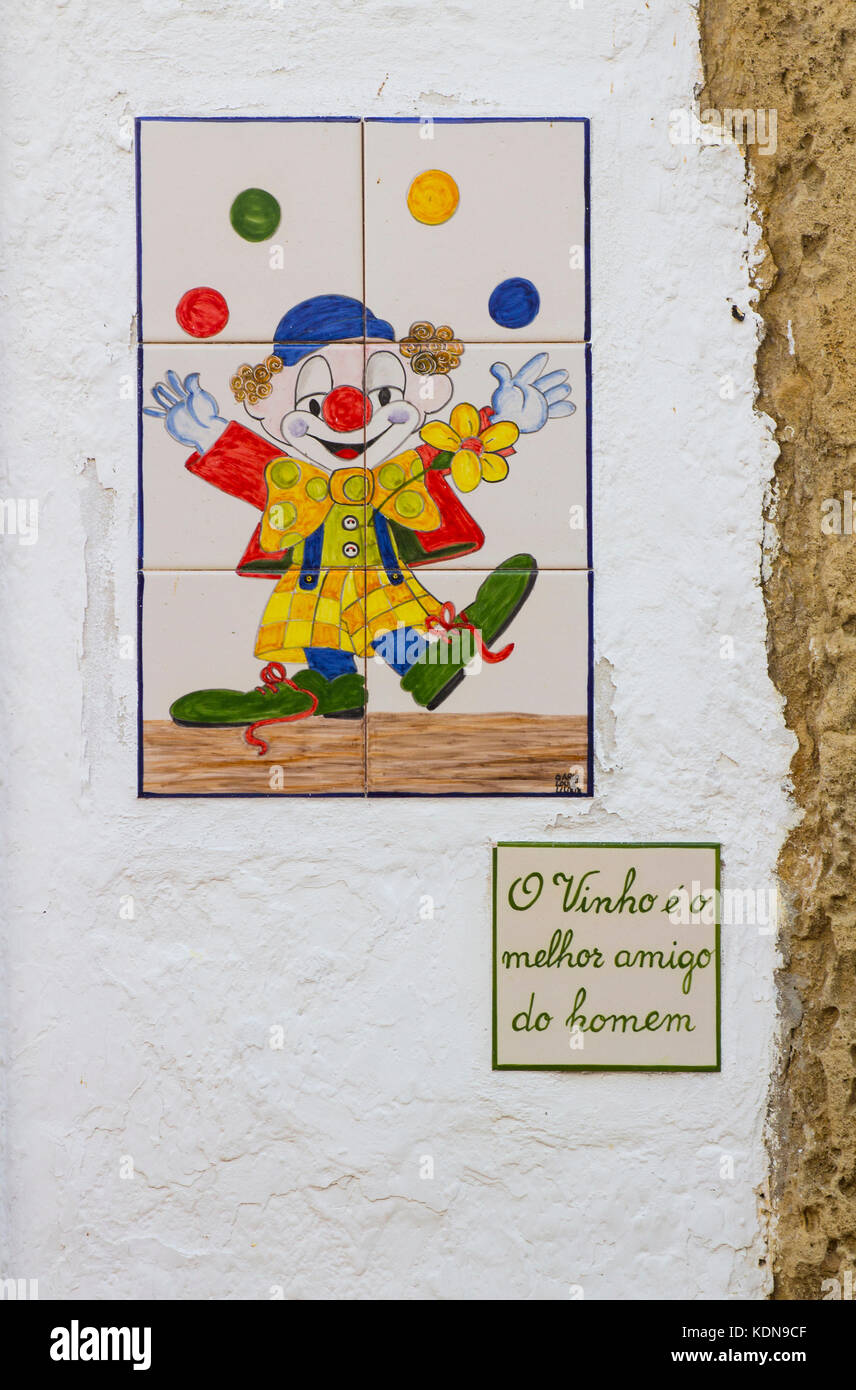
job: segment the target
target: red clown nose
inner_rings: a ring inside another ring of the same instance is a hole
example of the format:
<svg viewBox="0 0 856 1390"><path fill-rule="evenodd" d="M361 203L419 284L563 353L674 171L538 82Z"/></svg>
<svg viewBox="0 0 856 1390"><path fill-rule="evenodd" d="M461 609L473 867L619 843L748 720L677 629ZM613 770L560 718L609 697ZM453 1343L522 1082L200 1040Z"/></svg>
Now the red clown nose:
<svg viewBox="0 0 856 1390"><path fill-rule="evenodd" d="M371 403L361 391L351 386L343 386L335 389L328 394L323 402L322 413L325 422L333 429L339 432L350 432L361 428L370 421L372 410Z"/></svg>

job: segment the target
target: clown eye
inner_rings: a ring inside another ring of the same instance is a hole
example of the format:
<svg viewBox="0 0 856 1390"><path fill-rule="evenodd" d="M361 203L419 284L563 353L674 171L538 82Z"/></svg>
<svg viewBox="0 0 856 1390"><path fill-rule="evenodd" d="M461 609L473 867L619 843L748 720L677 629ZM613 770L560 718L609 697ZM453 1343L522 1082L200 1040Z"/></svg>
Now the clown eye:
<svg viewBox="0 0 856 1390"><path fill-rule="evenodd" d="M370 356L367 362L365 372L365 391L374 398L378 390L388 390L392 392L382 404L386 404L391 399L402 396L407 380L404 365L400 357L389 351L377 351Z"/></svg>
<svg viewBox="0 0 856 1390"><path fill-rule="evenodd" d="M317 416L321 411L321 404L325 396L332 388L333 383L331 370L325 358L321 356L313 356L303 363L298 374L295 389L295 405L298 410L307 410Z"/></svg>

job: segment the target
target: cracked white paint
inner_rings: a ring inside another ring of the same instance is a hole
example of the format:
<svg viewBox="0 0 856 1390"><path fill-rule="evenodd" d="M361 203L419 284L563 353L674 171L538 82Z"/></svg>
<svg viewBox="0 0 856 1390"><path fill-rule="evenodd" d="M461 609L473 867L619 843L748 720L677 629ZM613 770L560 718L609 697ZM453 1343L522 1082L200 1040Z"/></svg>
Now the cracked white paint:
<svg viewBox="0 0 856 1390"><path fill-rule="evenodd" d="M424 8L378 0L216 7L152 0L131 10L106 4L21 7L6 14L4 459L5 495L40 498L39 544L2 539L6 978L9 1107L3 1275L38 1279L41 1297L265 1297L560 1298L579 1285L587 1298L761 1297L766 1283L755 1194L765 1175L762 1129L774 1022L772 937L746 927L725 929L722 1075L491 1074L489 846L494 838L722 838L726 886L768 889L788 813L781 786L791 748L766 671L759 576L762 502L773 450L753 409L754 316L735 322L729 304L749 301L744 170L738 150L669 144L668 112L689 102L699 77L694 8L688 3L543 4L525 16L506 0ZM135 801L134 663L120 656L120 638L135 631L136 426L128 327L134 309L133 114L431 114L590 114L593 124L595 540L599 726L605 752L594 803L492 800L437 802ZM434 920L419 919L422 895L434 898ZM733 637L734 659L720 658L722 636ZM283 1049L268 1046L273 1026L283 1027Z"/></svg>

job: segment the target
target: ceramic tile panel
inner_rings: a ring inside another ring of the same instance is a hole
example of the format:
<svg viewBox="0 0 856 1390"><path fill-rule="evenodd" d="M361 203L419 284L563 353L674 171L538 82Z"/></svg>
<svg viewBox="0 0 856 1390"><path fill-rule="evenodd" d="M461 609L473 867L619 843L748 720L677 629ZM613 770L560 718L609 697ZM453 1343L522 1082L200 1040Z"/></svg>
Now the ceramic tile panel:
<svg viewBox="0 0 856 1390"><path fill-rule="evenodd" d="M359 302L363 299L362 191L362 129L358 119L283 119L144 119L138 123L141 302L140 336L143 341L187 342L196 339L237 342L271 341L285 312L316 296L343 295ZM306 335L294 330L301 317L295 314L279 336L284 340ZM362 324L349 336L362 336Z"/></svg>
<svg viewBox="0 0 856 1390"><path fill-rule="evenodd" d="M404 338L419 321L450 327L462 341L583 341L587 339L587 125L577 120L367 120L365 126L365 287L367 304Z"/></svg>
<svg viewBox="0 0 856 1390"><path fill-rule="evenodd" d="M317 670L308 674L303 650L295 651L287 643L311 640L310 626L326 614L319 605L334 603L329 591L309 596L282 593L268 580L250 579L220 571L147 572L141 579L142 690L141 698L140 789L143 794L198 795L364 794L364 660L340 660L342 681L330 671L328 681ZM352 574L340 571L336 581L354 583Z"/></svg>
<svg viewBox="0 0 856 1390"><path fill-rule="evenodd" d="M454 569L410 579L386 594L393 602L377 632L368 666L367 782L369 794L507 794L578 795L590 792L591 732L589 717L591 574L585 571L539 571L529 557L520 555L489 574ZM424 634L429 625L433 630L427 647Z"/></svg>
<svg viewBox="0 0 856 1390"><path fill-rule="evenodd" d="M388 122L165 119L138 122L141 303L140 393L141 791L143 795L591 794L589 449L591 405L587 310L587 124L573 121ZM295 203L306 169L312 170L313 198Z"/></svg>

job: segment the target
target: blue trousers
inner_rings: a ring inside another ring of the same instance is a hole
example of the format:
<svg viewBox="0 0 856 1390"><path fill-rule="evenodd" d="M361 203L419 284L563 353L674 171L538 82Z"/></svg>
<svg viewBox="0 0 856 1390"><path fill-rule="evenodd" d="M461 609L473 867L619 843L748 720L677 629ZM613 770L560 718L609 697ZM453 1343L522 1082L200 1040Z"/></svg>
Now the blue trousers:
<svg viewBox="0 0 856 1390"><path fill-rule="evenodd" d="M372 644L372 649L402 678L424 652L428 644L425 638L414 629L405 627L388 633ZM353 655L336 649L314 647L305 649L308 669L316 670L330 681L341 675L356 672L356 662ZM407 652L407 658L401 659L403 652Z"/></svg>

